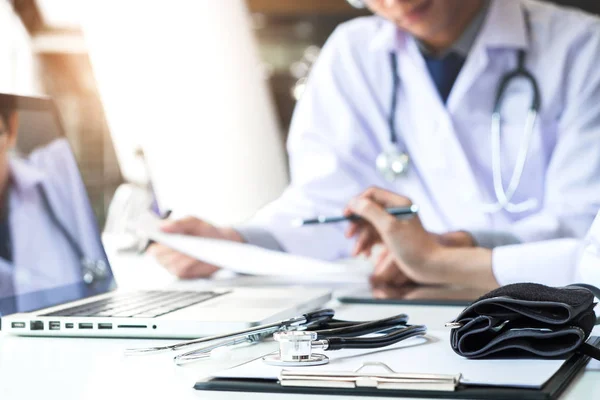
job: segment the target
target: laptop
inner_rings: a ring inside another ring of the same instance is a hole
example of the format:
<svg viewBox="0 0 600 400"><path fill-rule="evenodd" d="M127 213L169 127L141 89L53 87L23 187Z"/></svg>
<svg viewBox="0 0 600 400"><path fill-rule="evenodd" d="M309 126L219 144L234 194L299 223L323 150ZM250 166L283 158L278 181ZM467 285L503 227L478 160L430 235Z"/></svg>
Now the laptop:
<svg viewBox="0 0 600 400"><path fill-rule="evenodd" d="M80 168L76 160L89 161L90 151L82 141L71 146L64 134L56 108L50 99L0 94L0 135L7 135L16 145L8 156L9 182L1 215L8 215L0 225L0 329L10 334L33 336L60 336L178 338L191 338L228 332L292 317L317 308L331 299L331 292L327 289L296 287L274 288L223 288L202 291L174 290L118 291L101 239L96 218L82 177L92 177L87 188L93 188L94 167Z"/></svg>

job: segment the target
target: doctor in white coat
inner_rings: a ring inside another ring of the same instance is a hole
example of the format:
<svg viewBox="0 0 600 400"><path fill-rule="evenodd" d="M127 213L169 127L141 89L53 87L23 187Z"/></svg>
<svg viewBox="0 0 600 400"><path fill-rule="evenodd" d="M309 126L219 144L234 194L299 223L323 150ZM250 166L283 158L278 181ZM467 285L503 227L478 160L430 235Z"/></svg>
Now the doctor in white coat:
<svg viewBox="0 0 600 400"><path fill-rule="evenodd" d="M192 218L166 223L165 231L241 241L323 259L336 259L358 253L359 246L345 236L343 223L296 228L290 222L297 218L340 213L349 199L374 185L407 197L420 206L420 222L443 244L495 248L495 265L498 282L516 280L522 272L511 267L521 256L522 247L509 245L567 237L583 238L600 207L600 68L600 20L580 11L533 0L371 0L362 2L377 15L357 19L340 25L329 39L313 69L306 90L295 111L288 143L292 181L281 197L258 212L246 225L233 228L220 228ZM216 269L157 244L149 250L172 272L181 277L207 276ZM393 180L381 173L381 161L391 161L381 154L391 154L406 172L396 174ZM397 260L391 254L379 260L375 276ZM521 74L498 96L501 81L517 70Z"/></svg>
<svg viewBox="0 0 600 400"><path fill-rule="evenodd" d="M95 222L75 160L68 144L64 138L59 138L33 151L25 158L15 155L13 149L16 142L19 118L18 112L0 110L0 129L0 250L0 314L28 310L37 307L50 305L82 295L87 290L83 276L86 272L91 272L92 268L83 268L82 255L91 260L107 261L99 241Z"/></svg>

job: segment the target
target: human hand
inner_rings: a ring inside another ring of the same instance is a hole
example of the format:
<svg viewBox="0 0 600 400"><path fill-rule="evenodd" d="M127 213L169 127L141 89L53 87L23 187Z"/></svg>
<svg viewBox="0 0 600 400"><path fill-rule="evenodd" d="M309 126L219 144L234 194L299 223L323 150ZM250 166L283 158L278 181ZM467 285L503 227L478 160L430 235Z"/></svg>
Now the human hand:
<svg viewBox="0 0 600 400"><path fill-rule="evenodd" d="M444 284L467 285L473 287L493 288L498 286L492 270L492 252L488 249L474 247L474 242L467 232L455 232L442 235L436 235L425 230L417 216L407 219L399 219L387 212L385 208L390 207L407 206L411 204L409 198L378 188L370 188L349 203L345 211L346 215L355 214L361 216L361 220L352 222L347 232L347 237L358 236L354 254L369 254L373 245L380 243L384 244L394 256L398 268L412 282L429 285Z"/></svg>
<svg viewBox="0 0 600 400"><path fill-rule="evenodd" d="M403 269L398 264L399 262L393 253L391 253L387 247L383 247L376 260L373 273L370 277L370 283L374 286L387 285L396 287L405 285L410 282L407 276L403 273Z"/></svg>
<svg viewBox="0 0 600 400"><path fill-rule="evenodd" d="M433 284L444 283L444 278L448 272L436 268L436 264L429 262L443 250L444 246L440 242L440 238L436 235L428 232L424 229L418 216L414 216L409 219L399 219L386 212L384 208L391 207L409 206L412 202L406 197L378 188L370 188L350 202L345 212L348 215L353 213L362 216L361 220L352 222L346 234L347 237L357 236L357 240L353 254L370 254L371 248L376 244L382 243L388 248L402 274L411 281L423 284ZM378 271L381 276L390 276L383 271ZM387 268L391 268L391 263L387 263Z"/></svg>
<svg viewBox="0 0 600 400"><path fill-rule="evenodd" d="M369 280L373 286L378 286L382 285L394 287L401 286L411 283L410 279L405 275L402 271L408 267L399 265L403 262L395 257L385 245L381 245L382 248L376 259L375 264L374 271ZM444 246L453 247L472 247L476 244L468 232L459 231L440 234L434 234L439 243ZM371 253L370 247L367 253Z"/></svg>
<svg viewBox="0 0 600 400"><path fill-rule="evenodd" d="M189 279L207 277L211 275L219 269L217 266L202 262L163 245L158 243L154 243L148 248L146 252L151 255L172 274L183 279ZM242 237L236 230L229 228L220 228L199 219L192 217L188 217L183 219L171 221L165 221L161 226L162 232L180 234L227 240L239 242L244 242Z"/></svg>

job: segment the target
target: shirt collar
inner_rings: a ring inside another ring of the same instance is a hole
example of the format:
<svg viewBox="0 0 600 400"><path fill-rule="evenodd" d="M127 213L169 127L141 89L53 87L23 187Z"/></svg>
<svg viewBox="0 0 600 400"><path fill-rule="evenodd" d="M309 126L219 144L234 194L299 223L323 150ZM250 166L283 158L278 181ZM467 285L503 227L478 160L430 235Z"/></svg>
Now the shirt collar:
<svg viewBox="0 0 600 400"><path fill-rule="evenodd" d="M406 35L395 26L392 22L380 17L375 17L378 19L377 30L369 45L369 51L384 51L388 53L394 52L405 43Z"/></svg>
<svg viewBox="0 0 600 400"><path fill-rule="evenodd" d="M36 168L25 160L23 160L17 157L11 157L9 161L10 177L13 190L14 189L20 194L22 194L33 189L44 180L44 172Z"/></svg>
<svg viewBox="0 0 600 400"><path fill-rule="evenodd" d="M520 0L489 0L489 2L471 24L452 48L461 53L468 46L467 53L479 44L491 48L505 47L514 48L526 48L528 44L528 31L525 13ZM396 27L392 22L380 18L377 32L371 42L369 47L370 51L379 51L394 52L404 47L410 36Z"/></svg>

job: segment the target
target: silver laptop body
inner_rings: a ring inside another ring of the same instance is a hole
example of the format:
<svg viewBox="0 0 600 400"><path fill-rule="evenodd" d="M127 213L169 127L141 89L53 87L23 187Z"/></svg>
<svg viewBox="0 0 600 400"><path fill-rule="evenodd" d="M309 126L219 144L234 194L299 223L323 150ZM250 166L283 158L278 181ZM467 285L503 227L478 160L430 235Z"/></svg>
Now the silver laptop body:
<svg viewBox="0 0 600 400"><path fill-rule="evenodd" d="M11 250L0 259L0 314L1 330L10 334L33 336L147 337L152 338L191 338L228 332L291 317L318 308L331 298L331 290L299 287L273 288L222 288L205 291L154 290L129 292L118 290L100 236L97 223L72 148L65 137L52 100L0 94L0 111L9 116L6 123L10 129L12 121L18 121L17 151L11 155L9 166L12 175L9 214Z"/></svg>

